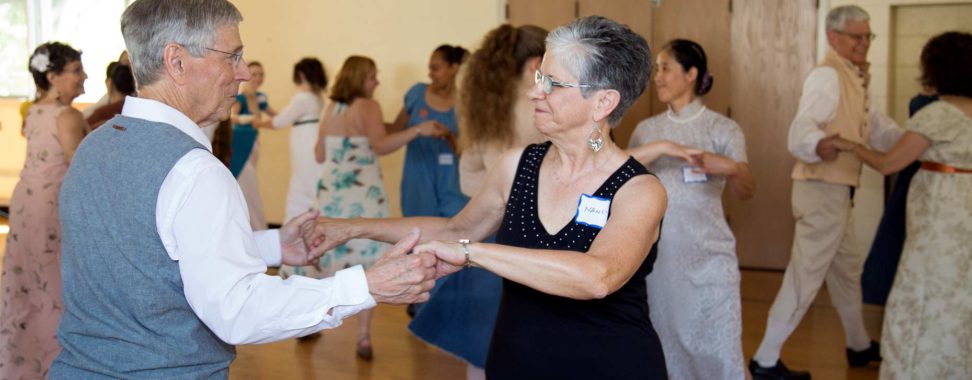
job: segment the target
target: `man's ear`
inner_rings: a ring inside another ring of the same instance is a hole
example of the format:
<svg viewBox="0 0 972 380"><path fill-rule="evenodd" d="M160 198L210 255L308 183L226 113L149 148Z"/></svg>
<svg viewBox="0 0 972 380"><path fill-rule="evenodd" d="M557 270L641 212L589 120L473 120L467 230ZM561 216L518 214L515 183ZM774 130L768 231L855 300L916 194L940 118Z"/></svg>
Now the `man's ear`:
<svg viewBox="0 0 972 380"><path fill-rule="evenodd" d="M184 84L187 80L186 69L187 60L189 57L188 50L180 44L170 43L163 48L163 64L165 73L176 83L180 85Z"/></svg>
<svg viewBox="0 0 972 380"><path fill-rule="evenodd" d="M601 90L596 92L594 96L597 97L595 106L594 121L600 121L608 117L616 109L620 102L620 94L617 90L611 89Z"/></svg>

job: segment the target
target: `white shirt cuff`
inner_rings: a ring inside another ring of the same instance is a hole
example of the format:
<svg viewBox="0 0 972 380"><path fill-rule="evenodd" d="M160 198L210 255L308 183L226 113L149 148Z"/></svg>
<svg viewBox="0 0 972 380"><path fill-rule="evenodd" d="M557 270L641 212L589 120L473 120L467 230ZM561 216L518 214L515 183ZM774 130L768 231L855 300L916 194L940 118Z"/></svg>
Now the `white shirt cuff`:
<svg viewBox="0 0 972 380"><path fill-rule="evenodd" d="M339 319L343 319L348 316L355 314L361 311L375 307L377 303L371 295L363 267L360 264L352 267L335 272L332 293L332 299L336 301L334 306L331 311L331 315Z"/></svg>
<svg viewBox="0 0 972 380"><path fill-rule="evenodd" d="M279 230L275 229L271 229L269 230L254 231L253 235L256 243L257 251L264 263L270 267L277 267L281 265L282 260L280 246Z"/></svg>

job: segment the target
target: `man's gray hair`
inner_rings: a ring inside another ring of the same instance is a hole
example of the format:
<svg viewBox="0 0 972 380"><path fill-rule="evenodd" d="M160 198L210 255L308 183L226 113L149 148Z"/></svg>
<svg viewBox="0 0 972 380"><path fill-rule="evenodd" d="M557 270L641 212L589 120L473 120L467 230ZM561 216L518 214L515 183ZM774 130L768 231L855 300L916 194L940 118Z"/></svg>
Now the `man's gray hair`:
<svg viewBox="0 0 972 380"><path fill-rule="evenodd" d="M242 21L242 16L236 7L225 0L137 0L124 11L121 20L121 30L131 61L138 88L154 83L162 73L164 47L171 42L185 46L192 56L201 57L206 53L206 49L213 45L217 28L228 25L236 25Z"/></svg>
<svg viewBox="0 0 972 380"><path fill-rule="evenodd" d="M861 22L866 22L870 20L870 16L865 10L858 6L854 5L847 5L834 8L828 12L826 19L826 31L843 31L848 21Z"/></svg>
<svg viewBox="0 0 972 380"><path fill-rule="evenodd" d="M556 55L561 63L575 76L580 83L592 86L580 90L585 98L598 89L614 89L620 93L620 100L618 105L609 117L608 122L612 127L618 124L627 110L647 88L652 67L650 48L645 39L626 26L601 16L591 16L578 19L551 32L547 38L547 51Z"/></svg>

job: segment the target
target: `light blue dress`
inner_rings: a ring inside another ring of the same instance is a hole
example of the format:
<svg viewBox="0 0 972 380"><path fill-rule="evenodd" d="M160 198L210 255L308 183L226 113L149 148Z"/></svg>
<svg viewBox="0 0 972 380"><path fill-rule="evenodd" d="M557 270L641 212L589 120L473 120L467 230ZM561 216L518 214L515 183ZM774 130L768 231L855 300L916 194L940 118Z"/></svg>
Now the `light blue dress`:
<svg viewBox="0 0 972 380"><path fill-rule="evenodd" d="M417 306L417 314L408 327L418 337L477 367L484 367L489 343L498 307L502 283L499 277L480 268L468 268L438 281L429 302ZM401 190L402 200L401 208L404 216L428 216L451 217L463 209L469 199L460 191L458 159L444 140L425 137L420 137L409 143L406 154ZM430 107L425 100L427 85L420 83L413 86L405 96L404 108L409 117L408 127L412 127L427 120L435 120L449 128L456 137L458 132L454 107L446 112L440 112Z"/></svg>
<svg viewBox="0 0 972 380"><path fill-rule="evenodd" d="M461 193L459 182L458 159L445 140L421 136L407 144L401 187L401 209L404 217L425 216L449 217L454 216L466 205L468 198ZM434 120L446 126L454 136L458 136L455 107L443 112L430 107L425 99L427 85L419 82L407 92L404 99L404 109L409 116L408 127L413 127L425 121Z"/></svg>

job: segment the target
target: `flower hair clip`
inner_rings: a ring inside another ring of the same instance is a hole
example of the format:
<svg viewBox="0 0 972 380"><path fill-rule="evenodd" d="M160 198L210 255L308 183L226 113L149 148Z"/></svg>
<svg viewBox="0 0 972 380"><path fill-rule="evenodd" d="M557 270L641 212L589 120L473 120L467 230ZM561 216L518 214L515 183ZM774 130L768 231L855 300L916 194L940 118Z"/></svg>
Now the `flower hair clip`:
<svg viewBox="0 0 972 380"><path fill-rule="evenodd" d="M703 76L702 83L702 88L708 87L711 83L713 78L710 72L707 71Z"/></svg>
<svg viewBox="0 0 972 380"><path fill-rule="evenodd" d="M48 69L50 64L49 58L46 52L38 52L31 58L30 63L30 67L36 71L41 73L45 73Z"/></svg>

